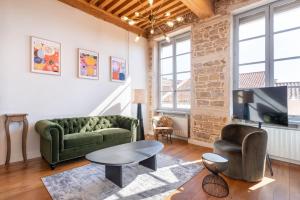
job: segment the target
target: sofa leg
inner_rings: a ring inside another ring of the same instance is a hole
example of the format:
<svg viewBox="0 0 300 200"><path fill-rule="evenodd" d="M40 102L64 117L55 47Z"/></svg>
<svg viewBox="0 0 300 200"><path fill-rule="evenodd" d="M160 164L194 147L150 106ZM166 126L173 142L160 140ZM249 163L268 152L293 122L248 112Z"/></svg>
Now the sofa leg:
<svg viewBox="0 0 300 200"><path fill-rule="evenodd" d="M54 170L56 166L56 164L50 164L51 171L52 170Z"/></svg>

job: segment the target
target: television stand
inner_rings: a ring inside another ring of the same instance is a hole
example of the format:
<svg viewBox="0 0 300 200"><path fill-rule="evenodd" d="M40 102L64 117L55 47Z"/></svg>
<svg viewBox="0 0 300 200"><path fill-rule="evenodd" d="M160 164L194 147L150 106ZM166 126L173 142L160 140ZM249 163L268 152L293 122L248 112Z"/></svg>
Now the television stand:
<svg viewBox="0 0 300 200"><path fill-rule="evenodd" d="M269 155L267 152L266 157L267 161L271 176L273 176L272 163ZM262 126L262 122L258 122L258 127L260 130Z"/></svg>

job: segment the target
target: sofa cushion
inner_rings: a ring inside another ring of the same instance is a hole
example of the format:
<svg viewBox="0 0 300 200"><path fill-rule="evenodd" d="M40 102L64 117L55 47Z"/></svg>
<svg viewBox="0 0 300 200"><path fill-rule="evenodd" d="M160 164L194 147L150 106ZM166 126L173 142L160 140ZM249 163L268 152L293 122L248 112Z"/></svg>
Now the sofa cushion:
<svg viewBox="0 0 300 200"><path fill-rule="evenodd" d="M242 150L242 146L228 141L226 140L219 140L214 143L214 148L215 148L221 151L228 152L241 152Z"/></svg>
<svg viewBox="0 0 300 200"><path fill-rule="evenodd" d="M79 133L83 127L88 126L89 126L89 120L92 118L90 117L83 118L85 117L81 118L69 118L59 119L49 120L51 121L58 124L62 127L64 131L64 135L75 133Z"/></svg>
<svg viewBox="0 0 300 200"><path fill-rule="evenodd" d="M69 148L77 147L87 145L97 144L101 144L103 141L103 135L98 133L99 132L91 132L89 133L77 133L69 134L64 136L64 146L66 149Z"/></svg>
<svg viewBox="0 0 300 200"><path fill-rule="evenodd" d="M110 121L110 120L107 119L103 117L104 118L101 118L99 119L97 124L95 125L94 130L95 131L102 129L111 128L113 127L113 125Z"/></svg>
<svg viewBox="0 0 300 200"><path fill-rule="evenodd" d="M110 140L122 140L124 138L130 138L132 137L132 133L129 130L121 128L110 128L106 129L103 129L96 132L101 133L99 134L103 135L103 140L104 142Z"/></svg>
<svg viewBox="0 0 300 200"><path fill-rule="evenodd" d="M94 129L94 128L97 124L99 120L99 118L97 117L92 117L88 119L85 123L83 127L81 128L80 133L92 132Z"/></svg>

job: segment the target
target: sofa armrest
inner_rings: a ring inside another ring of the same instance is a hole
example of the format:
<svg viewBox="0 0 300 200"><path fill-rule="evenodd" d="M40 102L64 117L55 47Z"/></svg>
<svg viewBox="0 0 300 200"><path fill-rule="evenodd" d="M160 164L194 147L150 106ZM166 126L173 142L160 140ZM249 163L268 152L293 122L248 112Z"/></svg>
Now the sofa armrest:
<svg viewBox="0 0 300 200"><path fill-rule="evenodd" d="M244 176L246 180L258 181L260 177L263 177L265 164L267 145L268 136L266 131L262 130L263 131L256 131L249 134L244 138L242 145L242 154L243 172L243 176Z"/></svg>
<svg viewBox="0 0 300 200"><path fill-rule="evenodd" d="M138 120L134 118L122 116L119 116L118 119L118 123L120 127L125 129L130 130L133 136L132 137L132 141L136 141L140 140L140 137L139 120Z"/></svg>
<svg viewBox="0 0 300 200"><path fill-rule="evenodd" d="M64 131L62 127L59 124L51 122L52 121L46 120L40 120L42 121L38 121L35 125L35 130L40 134L41 138L52 142L52 148L59 150L61 152L63 151L64 147Z"/></svg>

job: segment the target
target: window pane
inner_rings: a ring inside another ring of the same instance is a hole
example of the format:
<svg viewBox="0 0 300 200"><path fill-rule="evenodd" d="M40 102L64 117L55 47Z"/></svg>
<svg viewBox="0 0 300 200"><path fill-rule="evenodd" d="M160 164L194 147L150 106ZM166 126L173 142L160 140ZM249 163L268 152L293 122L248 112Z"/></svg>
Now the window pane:
<svg viewBox="0 0 300 200"><path fill-rule="evenodd" d="M191 81L191 76L190 72L186 73L183 73L177 74L177 82L176 84L177 90L188 90L190 89Z"/></svg>
<svg viewBox="0 0 300 200"><path fill-rule="evenodd" d="M161 74L171 74L173 71L173 59L171 58L164 58L166 59L162 59L161 62L160 68L161 72Z"/></svg>
<svg viewBox="0 0 300 200"><path fill-rule="evenodd" d="M275 59L291 57L296 56L300 56L300 29L297 30L280 33L274 35L274 57Z"/></svg>
<svg viewBox="0 0 300 200"><path fill-rule="evenodd" d="M184 40L186 41L177 42L176 45L176 55L180 54L185 53L191 52L191 41L189 40Z"/></svg>
<svg viewBox="0 0 300 200"><path fill-rule="evenodd" d="M250 88L265 87L265 64L263 63L261 64L257 64L240 66L239 69L239 88Z"/></svg>
<svg viewBox="0 0 300 200"><path fill-rule="evenodd" d="M166 108L173 108L173 92L161 92L161 97L160 95L161 99L160 97L161 101L161 107Z"/></svg>
<svg viewBox="0 0 300 200"><path fill-rule="evenodd" d="M253 62L264 61L265 59L265 37L261 38L245 41L239 43L239 64L241 64Z"/></svg>
<svg viewBox="0 0 300 200"><path fill-rule="evenodd" d="M283 10L279 10L280 8L275 9L274 16L274 32L281 31L279 30L284 30L300 26L300 7L299 5L295 7Z"/></svg>
<svg viewBox="0 0 300 200"><path fill-rule="evenodd" d="M274 79L275 84L278 83L283 83L300 82L300 59L294 59L290 60L278 61L274 63Z"/></svg>
<svg viewBox="0 0 300 200"><path fill-rule="evenodd" d="M292 59L294 60L276 61L274 65L274 75L275 81L274 85L277 86L288 86L288 111L289 115L299 116L300 114L300 75L299 77L300 71L300 59ZM296 119L299 120L299 118Z"/></svg>
<svg viewBox="0 0 300 200"><path fill-rule="evenodd" d="M242 20L240 21L239 30L239 40L241 40L254 37L256 36L265 35L265 17L262 15L258 16L257 16L253 19Z"/></svg>
<svg viewBox="0 0 300 200"><path fill-rule="evenodd" d="M183 92L178 92L176 93L177 97L177 108L184 109L188 109L190 108L191 96L191 92L189 91L181 91Z"/></svg>
<svg viewBox="0 0 300 200"><path fill-rule="evenodd" d="M190 71L191 69L191 54L183 54L185 55L181 55L176 57L177 71L178 72Z"/></svg>
<svg viewBox="0 0 300 200"><path fill-rule="evenodd" d="M173 49L172 45L167 46L161 47L160 51L161 49L161 58L169 57L172 56L173 52Z"/></svg>
<svg viewBox="0 0 300 200"><path fill-rule="evenodd" d="M161 76L161 91L172 91L173 89L173 75L163 75L165 76Z"/></svg>

